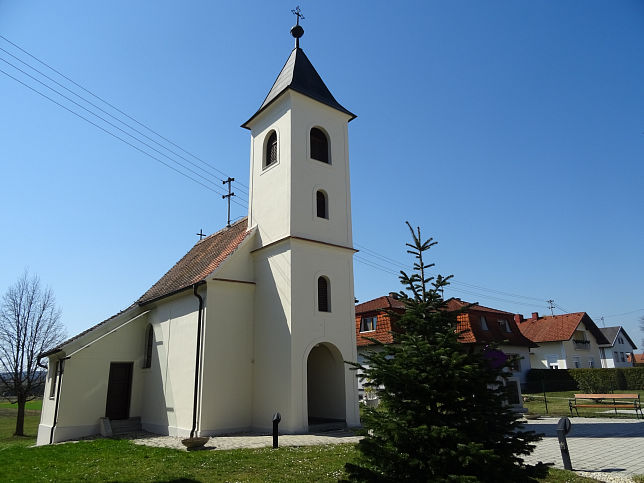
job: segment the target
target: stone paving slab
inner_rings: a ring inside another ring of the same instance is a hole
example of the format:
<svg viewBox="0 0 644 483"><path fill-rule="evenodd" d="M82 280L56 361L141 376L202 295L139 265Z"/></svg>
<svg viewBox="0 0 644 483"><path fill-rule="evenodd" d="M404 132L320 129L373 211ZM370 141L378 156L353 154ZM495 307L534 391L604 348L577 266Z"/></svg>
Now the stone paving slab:
<svg viewBox="0 0 644 483"><path fill-rule="evenodd" d="M610 476L626 476L644 473L644 421L629 419L614 419L573 417L571 430L567 436L567 439L573 470L591 473L593 477L605 481L628 481L628 479L620 480ZM544 418L528 421L524 427L546 435L541 442L537 443L535 451L524 460L528 463L533 464L538 462L553 463L556 468L563 468L563 463L556 433L556 428L559 418Z"/></svg>

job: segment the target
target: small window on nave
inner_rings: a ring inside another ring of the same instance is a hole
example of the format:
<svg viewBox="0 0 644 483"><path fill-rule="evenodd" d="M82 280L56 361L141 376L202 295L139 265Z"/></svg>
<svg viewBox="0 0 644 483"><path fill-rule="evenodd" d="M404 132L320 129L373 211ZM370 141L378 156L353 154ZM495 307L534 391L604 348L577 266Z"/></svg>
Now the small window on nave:
<svg viewBox="0 0 644 483"><path fill-rule="evenodd" d="M316 193L316 213L318 218L322 218L327 219L329 218L328 209L328 199L326 193L319 189Z"/></svg>

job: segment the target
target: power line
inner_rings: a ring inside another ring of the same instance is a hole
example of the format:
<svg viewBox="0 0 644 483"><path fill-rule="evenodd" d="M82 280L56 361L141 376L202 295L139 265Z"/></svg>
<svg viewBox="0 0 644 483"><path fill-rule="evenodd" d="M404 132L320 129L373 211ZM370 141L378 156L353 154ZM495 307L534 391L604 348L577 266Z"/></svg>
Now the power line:
<svg viewBox="0 0 644 483"><path fill-rule="evenodd" d="M72 79L5 37L0 35L2 39L57 74L121 114L173 146L224 176L228 178L228 175L211 164L183 148L154 130L145 124L137 120L106 100L79 84ZM80 98L114 118L118 119L81 96L65 87L45 74L15 56L4 49L1 49L21 62L59 85ZM237 185L247 189L249 187L238 181ZM166 147L163 148L184 159L184 157L175 153ZM134 128L128 125L132 129L147 137L147 136ZM124 121L118 120L123 124L127 125ZM160 145L157 141L152 141Z"/></svg>
<svg viewBox="0 0 644 483"><path fill-rule="evenodd" d="M191 180L205 188L216 193L218 192L200 181L184 173L172 166L166 163L153 155L133 144L95 123L89 119L74 111L25 83L5 71L0 69L1 72L17 82L49 100L71 113L75 115L103 131L139 151L149 157L159 162L167 167Z"/></svg>

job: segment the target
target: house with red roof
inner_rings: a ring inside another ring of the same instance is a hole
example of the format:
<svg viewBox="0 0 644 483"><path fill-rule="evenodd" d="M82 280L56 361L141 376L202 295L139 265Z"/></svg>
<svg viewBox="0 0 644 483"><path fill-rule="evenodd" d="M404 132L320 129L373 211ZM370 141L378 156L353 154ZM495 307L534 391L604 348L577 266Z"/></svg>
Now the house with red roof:
<svg viewBox="0 0 644 483"><path fill-rule="evenodd" d="M356 376L343 361L357 359L355 334L351 328L354 318L353 255L348 148L348 123L356 116L337 102L298 43L304 29L291 29L296 44L259 109L242 126L250 131L249 215L196 243L171 269L123 311L39 355L49 366L37 441L38 446L99 433L110 434L123 427L182 437L206 436L237 431L271 431L275 412L281 412L280 430L287 433L304 432L321 426L348 427L360 425ZM177 200L207 218L213 216L209 207L190 200ZM124 276L136 270L135 266L124 267Z"/></svg>
<svg viewBox="0 0 644 483"><path fill-rule="evenodd" d="M637 366L644 366L644 353L641 353L637 354L633 354L634 365Z"/></svg>
<svg viewBox="0 0 644 483"><path fill-rule="evenodd" d="M601 368L602 353L599 346L610 343L587 313L583 312L548 316L539 316L538 312L533 312L530 318L526 319L520 314L515 315L515 320L520 331L528 339L538 345L530 350L530 361L532 369L541 369L545 368L558 369L583 368Z"/></svg>
<svg viewBox="0 0 644 483"><path fill-rule="evenodd" d="M516 356L516 364L509 382L516 384L517 390L512 403L521 406L521 384L525 383L526 375L530 369L529 350L536 345L525 337L517 327L512 313L476 304L471 304L458 298L452 298L446 301L447 309L451 311L463 310L457 317L458 322L457 329L461 334L460 341L474 350L481 350L491 345L495 345L508 356ZM363 364L365 351L373 350L376 346L370 338L387 345L393 343L392 331L396 329L391 314L404 314L405 306L395 293L387 295L356 305L355 312L356 337L358 348L358 361ZM362 383L359 387L362 395Z"/></svg>

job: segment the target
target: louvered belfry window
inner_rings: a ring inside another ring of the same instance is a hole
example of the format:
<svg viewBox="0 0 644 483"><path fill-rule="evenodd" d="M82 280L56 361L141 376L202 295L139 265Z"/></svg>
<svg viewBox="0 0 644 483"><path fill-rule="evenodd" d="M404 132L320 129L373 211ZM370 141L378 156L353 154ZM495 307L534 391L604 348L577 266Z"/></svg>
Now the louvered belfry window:
<svg viewBox="0 0 644 483"><path fill-rule="evenodd" d="M329 163L328 140L324 132L320 129L316 128L312 128L310 132L310 136L311 158L325 163Z"/></svg>
<svg viewBox="0 0 644 483"><path fill-rule="evenodd" d="M329 287L329 280L325 277L322 276L318 278L318 310L321 312L330 312Z"/></svg>
<svg viewBox="0 0 644 483"><path fill-rule="evenodd" d="M265 168L277 162L277 136L274 130L269 136L266 147Z"/></svg>
<svg viewBox="0 0 644 483"><path fill-rule="evenodd" d="M327 200L327 195L322 191L320 190L316 192L317 217L322 218L328 219Z"/></svg>

